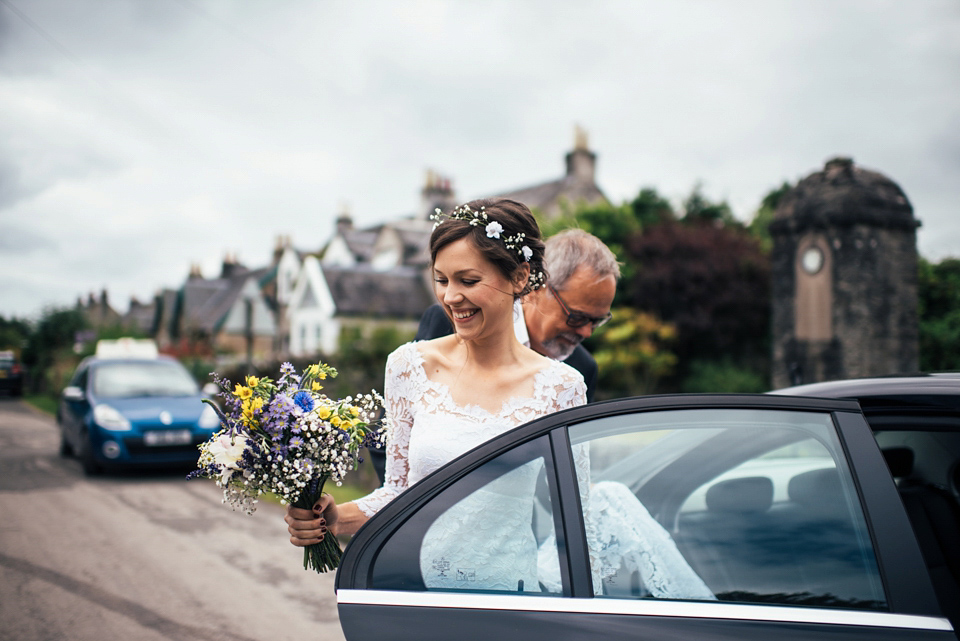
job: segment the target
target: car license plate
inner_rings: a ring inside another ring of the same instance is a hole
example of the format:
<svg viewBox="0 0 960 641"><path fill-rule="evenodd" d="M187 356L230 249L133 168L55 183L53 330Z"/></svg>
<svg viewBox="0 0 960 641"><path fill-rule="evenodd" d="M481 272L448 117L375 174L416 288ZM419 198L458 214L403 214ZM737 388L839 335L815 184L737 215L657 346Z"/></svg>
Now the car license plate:
<svg viewBox="0 0 960 641"><path fill-rule="evenodd" d="M184 430L157 430L144 433L144 443L149 446L162 446L188 444L191 440L191 434L190 430L182 429Z"/></svg>

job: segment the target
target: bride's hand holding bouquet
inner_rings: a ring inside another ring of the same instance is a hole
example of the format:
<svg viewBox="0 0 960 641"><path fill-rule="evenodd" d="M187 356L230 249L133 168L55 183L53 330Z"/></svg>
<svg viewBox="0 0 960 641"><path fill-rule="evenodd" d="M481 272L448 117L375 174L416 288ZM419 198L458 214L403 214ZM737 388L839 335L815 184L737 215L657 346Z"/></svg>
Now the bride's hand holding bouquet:
<svg viewBox="0 0 960 641"><path fill-rule="evenodd" d="M377 420L383 401L377 392L341 399L331 399L321 392L323 388L319 381L337 376L336 369L321 363L309 366L301 375L288 363L281 365L281 376L276 382L266 377L246 377L244 385L237 384L231 390L231 382L214 375L224 407L209 402L220 415L222 429L200 447L199 468L187 478L213 478L224 491L224 502L253 514L259 496L270 492L298 513L312 515L315 505L328 513L313 520L313 536L298 545L304 546L304 567L321 572L336 569L342 552L335 536L328 529L336 520L336 506L331 497L322 493L325 483L331 480L339 486L347 472L356 467L360 448L381 445L386 434Z"/></svg>

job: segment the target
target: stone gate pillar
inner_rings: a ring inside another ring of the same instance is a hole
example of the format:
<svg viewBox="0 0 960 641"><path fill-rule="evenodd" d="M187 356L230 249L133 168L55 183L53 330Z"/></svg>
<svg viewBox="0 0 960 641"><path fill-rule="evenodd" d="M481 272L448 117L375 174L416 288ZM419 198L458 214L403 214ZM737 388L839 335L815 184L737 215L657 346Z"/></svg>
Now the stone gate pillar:
<svg viewBox="0 0 960 641"><path fill-rule="evenodd" d="M774 388L819 381L916 372L918 367L917 269L916 230L920 223L914 218L912 207L900 186L879 173L859 168L848 157L829 160L823 169L802 180L781 199L770 228L773 239L772 266L773 329L772 380Z"/></svg>

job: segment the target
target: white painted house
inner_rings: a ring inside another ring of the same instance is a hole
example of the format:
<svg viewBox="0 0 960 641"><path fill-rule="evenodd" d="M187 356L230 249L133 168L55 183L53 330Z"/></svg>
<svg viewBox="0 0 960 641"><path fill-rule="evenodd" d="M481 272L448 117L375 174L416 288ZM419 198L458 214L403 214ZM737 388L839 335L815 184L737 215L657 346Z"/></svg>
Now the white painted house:
<svg viewBox="0 0 960 641"><path fill-rule="evenodd" d="M290 334L289 353L294 356L305 356L320 353L331 354L335 353L340 330L340 323L335 317L336 308L329 288L325 279L318 259L311 255L304 258L287 310Z"/></svg>

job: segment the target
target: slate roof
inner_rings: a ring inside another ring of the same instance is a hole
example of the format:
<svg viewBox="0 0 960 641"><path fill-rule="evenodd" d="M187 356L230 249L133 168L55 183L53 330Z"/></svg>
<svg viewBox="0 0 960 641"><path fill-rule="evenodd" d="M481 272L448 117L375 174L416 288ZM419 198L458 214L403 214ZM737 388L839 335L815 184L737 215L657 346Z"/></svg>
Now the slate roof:
<svg viewBox="0 0 960 641"><path fill-rule="evenodd" d="M342 235L349 249L360 262L369 262L372 258L376 241L383 224L364 229L350 229L342 231Z"/></svg>
<svg viewBox="0 0 960 641"><path fill-rule="evenodd" d="M607 201L606 197L595 183L579 180L572 176L564 176L563 178L505 192L496 194L492 198L507 198L518 201L533 209L544 210L558 202L561 198L573 204L580 202L592 203L598 201Z"/></svg>
<svg viewBox="0 0 960 641"><path fill-rule="evenodd" d="M429 239L433 229L433 221L417 218L407 218L394 222L392 225L399 235L403 244L403 264L420 267L429 264Z"/></svg>
<svg viewBox="0 0 960 641"><path fill-rule="evenodd" d="M134 328L147 335L153 335L157 321L157 313L158 309L156 300L145 304L131 298L130 306L127 312L123 317L123 321L126 326Z"/></svg>
<svg viewBox="0 0 960 641"><path fill-rule="evenodd" d="M210 279L195 278L187 280L182 289L182 327L199 330L212 334L220 328L248 280L252 278L258 282L266 275L269 268L263 268L253 271L241 268L224 278Z"/></svg>
<svg viewBox="0 0 960 641"><path fill-rule="evenodd" d="M426 287L419 269L407 267L400 267L387 271L375 271L366 264L348 268L323 266L322 271L334 301L337 315L373 317L418 319L426 308L432 304L433 297Z"/></svg>

